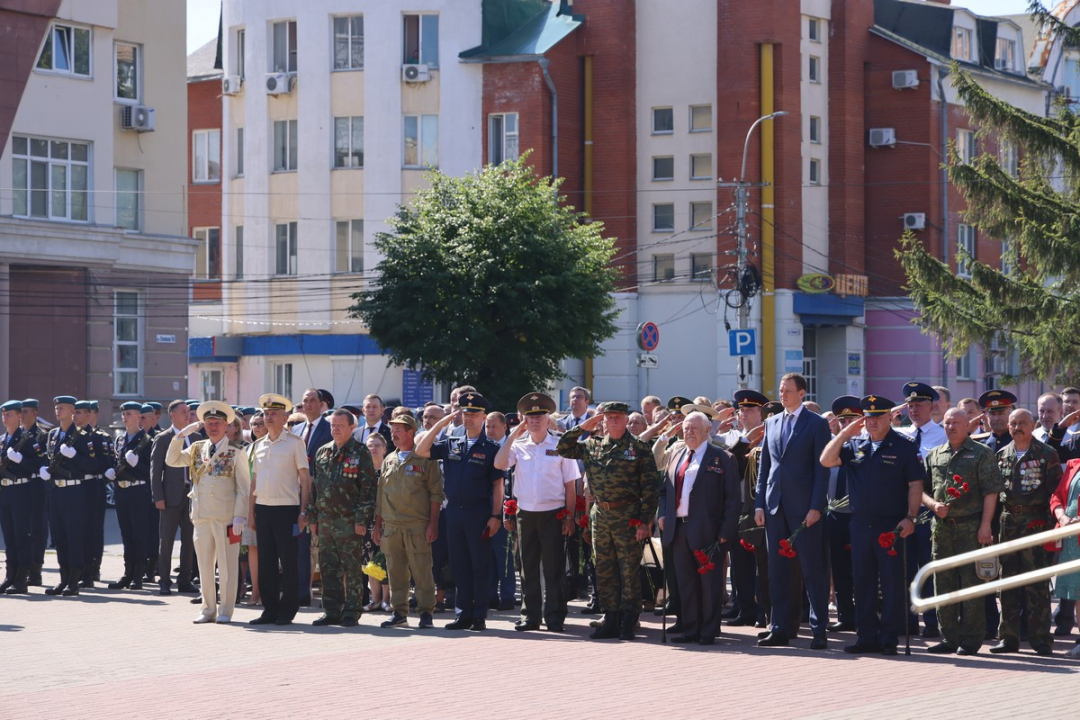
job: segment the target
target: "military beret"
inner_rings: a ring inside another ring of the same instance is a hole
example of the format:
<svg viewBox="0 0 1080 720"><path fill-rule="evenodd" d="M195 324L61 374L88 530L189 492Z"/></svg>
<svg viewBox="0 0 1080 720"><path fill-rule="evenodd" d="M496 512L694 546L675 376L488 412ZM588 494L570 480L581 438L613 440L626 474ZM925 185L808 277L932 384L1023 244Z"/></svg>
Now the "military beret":
<svg viewBox="0 0 1080 720"><path fill-rule="evenodd" d="M909 401L926 400L936 402L939 398L938 392L931 386L925 383L915 381L906 383L903 387L903 396L905 401Z"/></svg>
<svg viewBox="0 0 1080 720"><path fill-rule="evenodd" d="M119 408L120 412L126 411L133 410L141 412L142 403L135 401L128 401L121 404Z"/></svg>
<svg viewBox="0 0 1080 720"><path fill-rule="evenodd" d="M156 412L163 411L163 404L155 401L151 401L146 403L148 405Z"/></svg>
<svg viewBox="0 0 1080 720"><path fill-rule="evenodd" d="M77 403L77 399L73 396L67 395L60 396L54 397L53 401L54 405L63 404L67 404L74 405Z"/></svg>
<svg viewBox="0 0 1080 720"><path fill-rule="evenodd" d="M862 402L858 397L850 395L844 395L835 399L831 406L831 410L836 417L857 417L863 415Z"/></svg>
<svg viewBox="0 0 1080 720"><path fill-rule="evenodd" d="M627 403L619 401L609 401L598 404L597 411L599 414L614 413L618 413L629 414L630 410L629 406Z"/></svg>
<svg viewBox="0 0 1080 720"><path fill-rule="evenodd" d="M333 395L327 390L322 389L318 389L317 392L319 397L321 401L327 404L328 408L333 409L335 406L335 400Z"/></svg>
<svg viewBox="0 0 1080 720"><path fill-rule="evenodd" d="M416 418L410 414L402 414L389 420L388 424L397 424L406 425L416 431L419 427Z"/></svg>
<svg viewBox="0 0 1080 720"><path fill-rule="evenodd" d="M99 404L97 400L89 400L89 409L92 411L99 411Z"/></svg>
<svg viewBox="0 0 1080 720"><path fill-rule="evenodd" d="M282 395L271 393L267 393L260 396L259 401L259 406L265 410L273 409L278 410L291 411L293 407L293 403Z"/></svg>
<svg viewBox="0 0 1080 720"><path fill-rule="evenodd" d="M194 410L200 406L201 402L197 400L186 400L185 403L190 409Z"/></svg>
<svg viewBox="0 0 1080 720"><path fill-rule="evenodd" d="M981 407L988 410L1010 407L1016 403L1017 399L1013 393L1002 390L991 390L984 393L979 397L978 402Z"/></svg>
<svg viewBox="0 0 1080 720"><path fill-rule="evenodd" d="M33 398L29 398L22 401L22 408L28 408L37 409L39 406L39 401Z"/></svg>
<svg viewBox="0 0 1080 720"><path fill-rule="evenodd" d="M666 407L669 411L673 412L682 413L682 407L685 405L693 404L692 400L682 396L673 396L668 401Z"/></svg>
<svg viewBox="0 0 1080 720"><path fill-rule="evenodd" d="M140 405L140 412L143 414L154 414L155 408L149 403L145 403Z"/></svg>
<svg viewBox="0 0 1080 720"><path fill-rule="evenodd" d="M740 407L760 407L769 402L768 398L759 391L747 389L735 391L734 396L735 404Z"/></svg>
<svg viewBox="0 0 1080 720"><path fill-rule="evenodd" d="M256 414L256 408L249 406L242 406L238 408L237 413L243 417L248 417L252 416Z"/></svg>
<svg viewBox="0 0 1080 720"><path fill-rule="evenodd" d="M0 405L0 412L17 411L21 411L23 404L20 400L10 400Z"/></svg>
<svg viewBox="0 0 1080 720"><path fill-rule="evenodd" d="M75 410L86 410L88 411L92 409L91 401L85 400L79 400L74 403Z"/></svg>
<svg viewBox="0 0 1080 720"><path fill-rule="evenodd" d="M880 416L891 412L895 405L891 400L879 396L869 395L861 399L861 405L862 413L867 416Z"/></svg>
<svg viewBox="0 0 1080 720"><path fill-rule="evenodd" d="M475 392L471 392L460 397L459 401L461 409L466 412L487 412L490 408L490 402L480 394Z"/></svg>
<svg viewBox="0 0 1080 720"><path fill-rule="evenodd" d="M536 392L527 394L520 399L517 404L517 409L518 413L524 416L533 415L543 415L555 412L556 406L554 399L543 393Z"/></svg>

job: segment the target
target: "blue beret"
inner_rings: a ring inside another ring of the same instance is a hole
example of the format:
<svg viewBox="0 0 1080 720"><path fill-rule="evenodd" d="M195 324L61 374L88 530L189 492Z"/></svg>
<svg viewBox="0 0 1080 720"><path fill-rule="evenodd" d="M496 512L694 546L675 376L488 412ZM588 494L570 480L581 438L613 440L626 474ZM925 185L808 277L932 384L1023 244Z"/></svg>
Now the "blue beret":
<svg viewBox="0 0 1080 720"><path fill-rule="evenodd" d="M120 411L141 410L142 404L137 401L128 401L121 404L119 408Z"/></svg>
<svg viewBox="0 0 1080 720"><path fill-rule="evenodd" d="M77 403L77 399L73 396L67 395L60 396L54 397L53 401L54 405L59 404L67 404L74 405Z"/></svg>
<svg viewBox="0 0 1080 720"><path fill-rule="evenodd" d="M152 414L155 412L155 408L149 403L144 403L146 404L141 404L140 409L141 414Z"/></svg>
<svg viewBox="0 0 1080 720"><path fill-rule="evenodd" d="M152 401L145 404L149 405L155 412L163 411L163 406L160 402Z"/></svg>
<svg viewBox="0 0 1080 720"><path fill-rule="evenodd" d="M195 400L186 400L185 403L188 407L192 409L196 409L202 402Z"/></svg>
<svg viewBox="0 0 1080 720"><path fill-rule="evenodd" d="M39 406L39 401L33 398L29 398L22 401L22 408L30 408L37 409Z"/></svg>
<svg viewBox="0 0 1080 720"><path fill-rule="evenodd" d="M98 411L99 409L99 405L97 400L90 400L89 403L89 409L93 411Z"/></svg>
<svg viewBox="0 0 1080 720"><path fill-rule="evenodd" d="M23 405L21 401L17 400L10 400L0 405L0 411L4 412L11 411L21 411Z"/></svg>
<svg viewBox="0 0 1080 720"><path fill-rule="evenodd" d="M86 410L88 411L92 409L92 405L91 401L85 400L77 401L74 404L76 410Z"/></svg>

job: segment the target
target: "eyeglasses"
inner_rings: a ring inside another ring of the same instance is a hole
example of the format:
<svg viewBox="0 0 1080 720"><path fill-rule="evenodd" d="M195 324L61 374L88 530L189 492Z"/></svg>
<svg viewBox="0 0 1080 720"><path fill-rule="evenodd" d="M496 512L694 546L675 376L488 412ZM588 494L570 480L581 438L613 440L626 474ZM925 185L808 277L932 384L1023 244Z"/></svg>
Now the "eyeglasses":
<svg viewBox="0 0 1080 720"><path fill-rule="evenodd" d="M288 427L294 427L298 425L303 423L305 421L289 421L286 423Z"/></svg>

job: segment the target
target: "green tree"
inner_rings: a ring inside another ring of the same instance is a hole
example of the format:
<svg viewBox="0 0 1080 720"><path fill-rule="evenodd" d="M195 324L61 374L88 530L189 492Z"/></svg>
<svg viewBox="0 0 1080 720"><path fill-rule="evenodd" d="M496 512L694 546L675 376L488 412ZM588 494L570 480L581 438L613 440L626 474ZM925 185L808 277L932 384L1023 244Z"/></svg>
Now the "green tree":
<svg viewBox="0 0 1080 720"><path fill-rule="evenodd" d="M1069 331L1080 324L1080 120L1069 105L1059 102L1051 118L1025 112L989 94L955 64L952 73L958 93L982 136L993 135L1021 149L1024 158L1017 178L1008 173L991 153L983 153L969 163L962 163L953 147L948 164L949 178L967 197L966 220L991 237L1003 239L1003 263L979 263L960 249L956 259L970 269L971 280L960 279L940 259L933 257L912 233L904 233L897 255L907 274L908 287L923 329L938 334L951 356L962 354L971 344L988 344L996 338L1020 351L1022 372L1006 382L1025 377L1073 377L1080 368L1079 342ZM1080 31L1063 25L1035 1L1031 10L1047 29L1075 47L1080 41Z"/></svg>
<svg viewBox="0 0 1080 720"><path fill-rule="evenodd" d="M609 266L614 252L613 240L602 237L602 223L586 223L582 214L563 204L556 194L561 181L537 177L526 164L526 156L460 178L429 172L430 188L418 192L410 206L402 206L389 221L393 233L380 233L373 242L383 256L370 289L353 295L352 315L365 321L372 336L397 364L422 366L435 381L473 384L500 409L511 410L524 393L543 388L563 375L559 364L566 358L600 354L600 343L614 335L617 312L612 296L618 272Z"/></svg>

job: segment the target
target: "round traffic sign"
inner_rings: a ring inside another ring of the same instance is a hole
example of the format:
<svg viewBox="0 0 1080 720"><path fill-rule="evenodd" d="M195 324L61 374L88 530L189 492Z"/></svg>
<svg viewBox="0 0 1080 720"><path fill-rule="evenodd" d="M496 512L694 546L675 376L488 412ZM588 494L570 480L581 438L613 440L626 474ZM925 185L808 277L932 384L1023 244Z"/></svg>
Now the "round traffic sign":
<svg viewBox="0 0 1080 720"><path fill-rule="evenodd" d="M645 322L638 326L638 344L641 349L647 352L652 352L659 346L659 330L656 324L652 322Z"/></svg>

